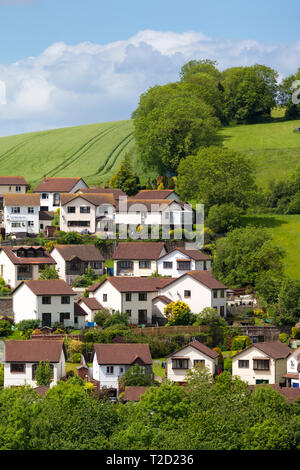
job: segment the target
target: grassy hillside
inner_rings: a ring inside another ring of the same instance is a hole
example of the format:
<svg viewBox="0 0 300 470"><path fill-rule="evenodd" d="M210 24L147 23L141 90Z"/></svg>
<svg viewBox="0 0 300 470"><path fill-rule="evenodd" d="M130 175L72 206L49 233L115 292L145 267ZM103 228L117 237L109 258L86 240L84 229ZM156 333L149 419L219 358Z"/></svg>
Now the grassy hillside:
<svg viewBox="0 0 300 470"><path fill-rule="evenodd" d="M255 215L253 216L243 216L243 225L250 225L264 228L270 232L273 237L275 244L285 249L286 254L284 260L285 273L293 279L300 279L300 215Z"/></svg>
<svg viewBox="0 0 300 470"><path fill-rule="evenodd" d="M89 183L102 183L109 180L119 166L120 161L126 152L134 153L133 122L130 120L126 121L110 122L105 123L59 129L0 138L0 175L22 175L35 186L44 176L81 176Z"/></svg>
<svg viewBox="0 0 300 470"><path fill-rule="evenodd" d="M300 126L300 120L295 121L278 122L262 124L244 125L226 128L222 129L221 133L224 139L224 145L229 148L245 153L250 159L254 161L257 171L257 183L262 187L267 187L270 181L285 177L293 171L298 162L300 162L300 133L294 133L293 129Z"/></svg>

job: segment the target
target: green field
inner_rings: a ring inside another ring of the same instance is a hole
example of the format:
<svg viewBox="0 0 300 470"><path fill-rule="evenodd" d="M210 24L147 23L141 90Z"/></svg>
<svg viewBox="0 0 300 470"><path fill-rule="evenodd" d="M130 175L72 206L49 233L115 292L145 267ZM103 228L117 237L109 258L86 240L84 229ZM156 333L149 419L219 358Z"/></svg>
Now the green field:
<svg viewBox="0 0 300 470"><path fill-rule="evenodd" d="M23 175L28 182L35 185L45 176L52 177L65 176L83 177L88 184L107 182L116 171L122 158L127 152L134 153L133 123L130 119L126 121L110 122L99 124L65 128L0 138L0 175Z"/></svg>
<svg viewBox="0 0 300 470"><path fill-rule="evenodd" d="M300 215L256 215L252 216L243 216L243 225L249 225L264 228L272 234L275 244L285 249L286 253L284 260L285 273L293 279L300 279Z"/></svg>
<svg viewBox="0 0 300 470"><path fill-rule="evenodd" d="M270 181L279 179L289 175L295 168L300 159L300 133L294 133L293 129L300 126L300 120L297 121L275 122L260 124L245 125L223 128L221 132L224 139L223 144L228 148L243 152L254 162L256 168L258 185L262 187L267 187Z"/></svg>

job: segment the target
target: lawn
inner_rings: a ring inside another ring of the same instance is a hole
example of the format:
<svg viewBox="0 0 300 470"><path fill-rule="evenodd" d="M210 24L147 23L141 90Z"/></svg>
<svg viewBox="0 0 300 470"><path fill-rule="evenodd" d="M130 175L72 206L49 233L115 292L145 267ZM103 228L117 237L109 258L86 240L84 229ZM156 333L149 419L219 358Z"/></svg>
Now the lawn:
<svg viewBox="0 0 300 470"><path fill-rule="evenodd" d="M243 217L243 225L252 225L252 226L264 228L272 234L275 244L281 246L285 251L284 265L285 273L293 279L300 279L300 215L269 215L260 214L256 215Z"/></svg>
<svg viewBox="0 0 300 470"><path fill-rule="evenodd" d="M300 158L300 133L294 133L293 129L300 125L300 119L293 121L274 122L261 124L244 125L222 128L221 133L224 139L224 146L234 150L242 152L255 163L257 183L262 187L267 187L271 181L288 176L295 168Z"/></svg>
<svg viewBox="0 0 300 470"><path fill-rule="evenodd" d="M153 359L153 371L154 375L165 378L165 370L166 369L162 368L162 362L165 362L166 360L166 358L162 358L158 359Z"/></svg>

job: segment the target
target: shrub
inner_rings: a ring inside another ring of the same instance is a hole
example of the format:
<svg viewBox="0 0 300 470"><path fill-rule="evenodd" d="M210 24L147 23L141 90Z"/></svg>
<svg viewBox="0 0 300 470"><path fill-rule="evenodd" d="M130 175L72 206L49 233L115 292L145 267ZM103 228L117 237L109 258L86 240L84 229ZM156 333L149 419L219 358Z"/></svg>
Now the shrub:
<svg viewBox="0 0 300 470"><path fill-rule="evenodd" d="M81 353L75 353L74 355L73 353L72 359L72 363L80 363L81 357Z"/></svg>
<svg viewBox="0 0 300 470"><path fill-rule="evenodd" d="M290 339L289 340L289 335L285 333L281 333L280 335L279 333L279 340L283 343L287 345L289 345Z"/></svg>
<svg viewBox="0 0 300 470"><path fill-rule="evenodd" d="M227 356L224 360L224 372L225 370L231 372L232 372L232 359L228 357Z"/></svg>
<svg viewBox="0 0 300 470"><path fill-rule="evenodd" d="M11 323L8 321L4 320L0 320L0 337L2 337L9 336L9 335L11 332Z"/></svg>
<svg viewBox="0 0 300 470"><path fill-rule="evenodd" d="M72 357L74 353L82 353L84 345L84 344L82 341L78 340L72 340L72 339L67 342L67 351L68 357Z"/></svg>
<svg viewBox="0 0 300 470"><path fill-rule="evenodd" d="M23 320L21 321L16 325L17 329L23 333L24 333L29 329L33 331L33 330L37 329L40 323L40 321L35 319L26 319L28 320Z"/></svg>
<svg viewBox="0 0 300 470"><path fill-rule="evenodd" d="M108 309L103 309L96 313L94 317L94 323L95 321L98 326L104 326L105 322L110 316L111 315Z"/></svg>
<svg viewBox="0 0 300 470"><path fill-rule="evenodd" d="M233 351L238 351L244 349L252 344L251 338L247 336L245 336L241 335L243 336L238 336L234 337L232 342L231 349Z"/></svg>
<svg viewBox="0 0 300 470"><path fill-rule="evenodd" d="M35 378L38 386L44 386L42 385L49 387L50 384L52 380L52 372L49 361L43 361L39 363L39 365L36 370Z"/></svg>
<svg viewBox="0 0 300 470"><path fill-rule="evenodd" d="M300 329L296 327L292 327L292 338L295 339L300 339Z"/></svg>

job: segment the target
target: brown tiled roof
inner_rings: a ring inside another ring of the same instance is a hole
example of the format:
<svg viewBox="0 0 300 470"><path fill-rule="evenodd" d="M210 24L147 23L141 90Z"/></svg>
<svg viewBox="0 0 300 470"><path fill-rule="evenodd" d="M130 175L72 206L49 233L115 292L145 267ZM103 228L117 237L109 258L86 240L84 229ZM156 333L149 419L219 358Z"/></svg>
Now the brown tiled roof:
<svg viewBox="0 0 300 470"><path fill-rule="evenodd" d="M120 292L154 292L164 287L170 283L175 280L172 278L166 278L144 277L135 277L127 276L121 277L115 276L117 277L110 277L106 279L100 283L96 283L89 288L88 290L92 292L96 291L104 282L109 282Z"/></svg>
<svg viewBox="0 0 300 470"><path fill-rule="evenodd" d="M74 304L74 315L77 316L84 316L88 315L76 301Z"/></svg>
<svg viewBox="0 0 300 470"><path fill-rule="evenodd" d="M140 400L140 396L144 394L150 387L144 386L126 386L125 389L123 400L124 401L133 401L137 402Z"/></svg>
<svg viewBox="0 0 300 470"><path fill-rule="evenodd" d="M40 196L37 194L30 193L22 194L10 194L6 193L8 194L4 194L4 206L40 206Z"/></svg>
<svg viewBox="0 0 300 470"><path fill-rule="evenodd" d="M169 358L174 356L175 358L175 354L176 354L181 351L188 347L192 347L201 352L207 356L213 359L216 359L219 355L220 354L205 345L196 340L189 343L189 344L181 348L175 352L167 356Z"/></svg>
<svg viewBox="0 0 300 470"><path fill-rule="evenodd" d="M79 245L73 244L67 245L61 244L53 246L50 252L51 253L56 249L65 261L69 261L76 257L83 261L104 261L104 258L98 249L93 245L77 244Z"/></svg>
<svg viewBox="0 0 300 470"><path fill-rule="evenodd" d="M280 341L276 340L278 341L265 342L252 344L245 349L234 355L234 359L238 356L246 351L251 348L254 347L261 351L270 357L274 359L280 359L288 357L292 351L291 349Z"/></svg>
<svg viewBox="0 0 300 470"><path fill-rule="evenodd" d="M157 260L160 256L165 247L164 242L121 242L116 249L112 258L116 260Z"/></svg>
<svg viewBox="0 0 300 470"><path fill-rule="evenodd" d="M28 186L28 184L23 176L0 176L0 185L24 185Z"/></svg>
<svg viewBox="0 0 300 470"><path fill-rule="evenodd" d="M127 194L120 189L116 188L97 188L91 187L93 188L80 188L80 189L76 191L76 193L80 192L84 194L88 194L92 193L97 194L97 193L102 194L113 194L115 198L115 199L119 199L121 197L127 197Z"/></svg>
<svg viewBox="0 0 300 470"><path fill-rule="evenodd" d="M175 251L179 251L180 252L192 259L196 261L207 260L211 260L212 258L199 250L188 250L180 247L176 247L178 248L175 248L167 254L171 253ZM161 259L165 257L167 255L163 255L159 258Z"/></svg>
<svg viewBox="0 0 300 470"><path fill-rule="evenodd" d="M56 264L56 262L44 248L40 246L4 246L0 248L0 252L3 251L14 265L25 264L37 265L44 264ZM22 248L27 249L42 249L46 255L43 257L18 257L14 252Z"/></svg>
<svg viewBox="0 0 300 470"><path fill-rule="evenodd" d="M36 188L34 191L39 193L44 192L70 192L79 181L82 180L83 182L82 178L78 177L68 178L67 177L57 178L56 177L52 178L46 177Z"/></svg>
<svg viewBox="0 0 300 470"><path fill-rule="evenodd" d="M54 216L54 213L51 211L39 211L39 220L44 220L48 221L53 220Z"/></svg>
<svg viewBox="0 0 300 470"><path fill-rule="evenodd" d="M163 190L142 190L133 197L133 199L164 199L166 198L173 193L175 193L175 191L171 189L167 189Z"/></svg>
<svg viewBox="0 0 300 470"><path fill-rule="evenodd" d="M202 284L211 289L227 289L227 287L222 283L214 278L211 271L200 271L196 270L194 271L190 271L184 274L183 276L185 275L189 275ZM179 279L181 278L176 278Z"/></svg>
<svg viewBox="0 0 300 470"><path fill-rule="evenodd" d="M63 350L63 341L59 340L10 340L5 343L5 362L34 362L47 361L56 363L59 362L62 350Z"/></svg>
<svg viewBox="0 0 300 470"><path fill-rule="evenodd" d="M255 385L251 385L250 384L249 389L253 391L255 388L260 387L270 387L277 391L278 392L287 399L288 402L293 403L299 396L300 398L300 388L282 387L277 386L279 385L273 384L257 384Z"/></svg>
<svg viewBox="0 0 300 470"><path fill-rule="evenodd" d="M156 297L152 300L154 301L159 300L163 302L167 305L171 303L172 301L172 300L168 298L169 297L162 295L160 295Z"/></svg>
<svg viewBox="0 0 300 470"><path fill-rule="evenodd" d="M90 194L76 193L68 194L63 193L60 195L61 205L65 205L72 201L76 199L81 198L90 203L96 206L99 206L103 204L108 204L114 206L115 204L115 200L113 194L100 194L94 193Z"/></svg>
<svg viewBox="0 0 300 470"><path fill-rule="evenodd" d="M156 212L158 210L164 210L173 203L181 205L179 202L173 200L155 199L139 199L127 198L126 205L120 203L118 211L121 213L126 212L133 206L132 212L136 212L143 211L146 207L147 211L152 211Z"/></svg>
<svg viewBox="0 0 300 470"><path fill-rule="evenodd" d="M49 280L36 280L22 281L22 283L14 289L13 293L16 292L24 283L36 296L45 295L76 295L76 292L72 290L72 289L64 280L56 279Z"/></svg>
<svg viewBox="0 0 300 470"><path fill-rule="evenodd" d="M103 308L103 306L98 302L96 298L88 297L90 298L82 297L81 297L78 302L80 305L80 303L84 303L90 310L102 310Z"/></svg>
<svg viewBox="0 0 300 470"><path fill-rule="evenodd" d="M152 359L150 351L148 344L130 343L125 343L121 344L119 343L117 344L94 344L94 350L97 356L97 360L99 365L114 364L126 365L130 365L134 363L137 359L141 359L145 364L152 365Z"/></svg>

